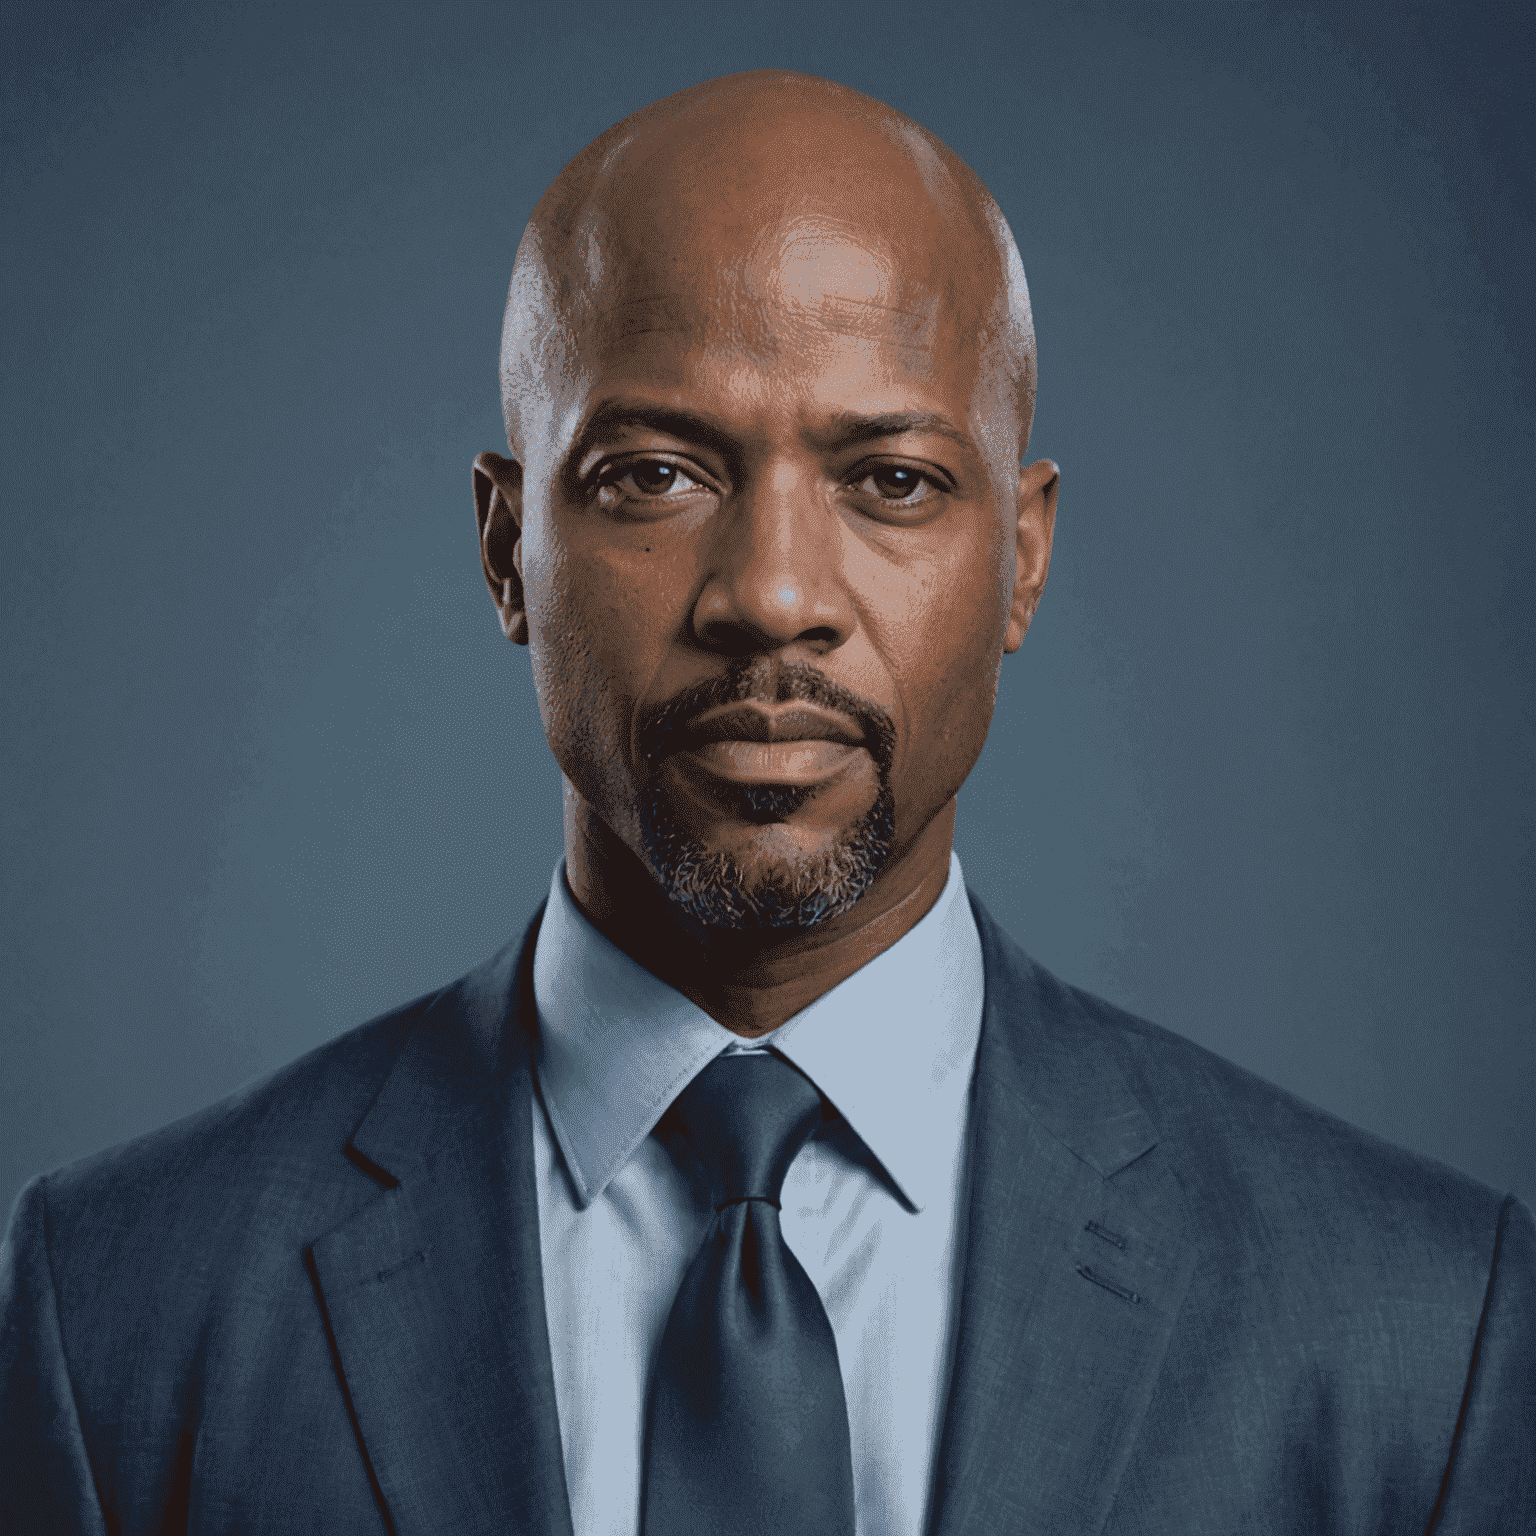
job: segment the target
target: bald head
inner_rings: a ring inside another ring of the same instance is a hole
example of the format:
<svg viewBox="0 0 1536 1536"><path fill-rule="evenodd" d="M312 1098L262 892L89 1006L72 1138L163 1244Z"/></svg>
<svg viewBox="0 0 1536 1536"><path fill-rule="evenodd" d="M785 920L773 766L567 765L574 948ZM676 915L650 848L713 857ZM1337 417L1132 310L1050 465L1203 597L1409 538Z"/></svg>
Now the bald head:
<svg viewBox="0 0 1536 1536"><path fill-rule="evenodd" d="M567 876L587 910L631 911L659 901L701 932L809 927L861 911L926 912L946 882L956 794L985 741L1003 656L1021 645L1047 576L1058 476L1050 460L1022 466L1034 396L1033 337L1022 263L997 205L954 153L900 114L854 91L806 76L764 72L708 82L629 117L578 155L540 201L519 248L505 325L501 373L511 458L480 454L474 479L483 569L508 638L527 643L546 733L567 782Z"/></svg>
<svg viewBox="0 0 1536 1536"><path fill-rule="evenodd" d="M536 207L518 250L503 330L501 373L508 436L518 456L559 410L562 385L574 383L592 349L643 345L647 334L705 327L712 343L763 360L805 332L804 320L850 335L879 335L898 360L919 371L936 347L966 346L994 378L993 404L1017 431L1017 452L1027 441L1034 400L1034 338L1023 268L1007 222L977 177L947 146L902 114L856 91L809 76L765 70L706 82L642 109L600 136L565 168Z"/></svg>

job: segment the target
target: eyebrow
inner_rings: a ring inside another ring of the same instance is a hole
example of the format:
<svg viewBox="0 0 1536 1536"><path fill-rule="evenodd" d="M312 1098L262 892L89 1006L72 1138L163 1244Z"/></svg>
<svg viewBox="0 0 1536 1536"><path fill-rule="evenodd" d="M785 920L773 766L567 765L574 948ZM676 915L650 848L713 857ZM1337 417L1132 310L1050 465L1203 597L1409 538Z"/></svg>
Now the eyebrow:
<svg viewBox="0 0 1536 1536"><path fill-rule="evenodd" d="M868 415L852 412L843 412L834 417L826 436L834 446L852 445L882 438L917 432L941 436L972 452L975 446L968 434L942 415L929 412L899 412Z"/></svg>
<svg viewBox="0 0 1536 1536"><path fill-rule="evenodd" d="M633 401L613 400L600 403L579 433L567 460L576 464L605 434L626 428L649 430L714 449L728 459L740 452L736 439L718 421L706 415L684 409L648 405ZM976 447L969 435L942 414L927 412L895 412L871 414L847 411L837 413L816 437L825 446L835 449L912 433L925 433L940 436L973 453Z"/></svg>
<svg viewBox="0 0 1536 1536"><path fill-rule="evenodd" d="M678 408L656 407L620 400L601 403L580 431L569 455L570 463L579 462L594 442L611 432L625 428L637 428L656 432L712 448L724 456L734 456L739 450L731 435L724 428L707 416Z"/></svg>

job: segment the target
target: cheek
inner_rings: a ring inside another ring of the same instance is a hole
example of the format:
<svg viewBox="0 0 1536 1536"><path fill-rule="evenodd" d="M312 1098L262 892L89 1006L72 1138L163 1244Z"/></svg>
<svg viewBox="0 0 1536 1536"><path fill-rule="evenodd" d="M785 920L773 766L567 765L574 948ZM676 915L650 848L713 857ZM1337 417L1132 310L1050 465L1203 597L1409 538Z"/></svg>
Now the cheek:
<svg viewBox="0 0 1536 1536"><path fill-rule="evenodd" d="M982 749L995 705L1011 587L1012 567L1002 574L1012 549L998 536L980 529L958 549L952 541L926 561L901 573L906 603L892 606L881 646L889 661L903 718L898 724L903 741L897 771L913 809L936 810L956 793Z"/></svg>
<svg viewBox="0 0 1536 1536"><path fill-rule="evenodd" d="M666 562L643 551L594 546L550 517L525 530L523 572L529 620L531 665L546 736L563 772L590 802L617 813L630 794L629 734L638 701L646 697L675 627L675 595Z"/></svg>

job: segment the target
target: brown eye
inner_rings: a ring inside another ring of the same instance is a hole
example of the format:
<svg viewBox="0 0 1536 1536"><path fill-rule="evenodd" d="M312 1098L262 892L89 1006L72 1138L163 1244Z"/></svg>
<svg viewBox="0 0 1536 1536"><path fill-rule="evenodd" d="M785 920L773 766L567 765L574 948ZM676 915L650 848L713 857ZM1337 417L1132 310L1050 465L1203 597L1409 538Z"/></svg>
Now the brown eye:
<svg viewBox="0 0 1536 1536"><path fill-rule="evenodd" d="M633 459L605 471L599 485L599 499L605 505L617 506L638 501L657 501L668 498L685 496L705 489L701 481L676 464L661 459Z"/></svg>
<svg viewBox="0 0 1536 1536"><path fill-rule="evenodd" d="M887 464L874 467L861 481L859 489L870 491L886 501L910 501L927 499L918 494L929 485L928 478L920 471L909 466Z"/></svg>
<svg viewBox="0 0 1536 1536"><path fill-rule="evenodd" d="M687 478L675 466L660 460L645 460L631 465L630 475L637 490L646 495L664 495L674 490L680 480L687 482Z"/></svg>

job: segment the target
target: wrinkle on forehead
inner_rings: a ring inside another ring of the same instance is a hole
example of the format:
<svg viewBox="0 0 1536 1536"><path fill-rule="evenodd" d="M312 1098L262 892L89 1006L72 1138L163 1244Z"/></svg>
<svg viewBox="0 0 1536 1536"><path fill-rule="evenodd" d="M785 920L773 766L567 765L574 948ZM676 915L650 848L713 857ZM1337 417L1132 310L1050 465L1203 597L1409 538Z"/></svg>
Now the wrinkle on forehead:
<svg viewBox="0 0 1536 1536"><path fill-rule="evenodd" d="M905 281L898 255L846 223L806 218L767 232L743 270L743 281L789 311L798 311L834 332L906 347L932 347L942 301L937 291Z"/></svg>
<svg viewBox="0 0 1536 1536"><path fill-rule="evenodd" d="M518 250L503 334L503 395L514 450L550 392L573 380L599 340L625 348L656 332L691 331L760 355L773 350L777 326L789 342L821 330L880 342L919 359L949 336L996 355L1018 406L1022 443L1034 405L1033 333L1022 263L1002 213L967 166L919 126L872 98L812 77L762 72L705 83L648 107L604 134L571 162L541 199Z"/></svg>
<svg viewBox="0 0 1536 1536"><path fill-rule="evenodd" d="M931 351L935 345L944 304L943 294L904 280L900 258L848 226L820 220L797 220L782 228L768 230L735 260L718 263L708 282L666 282L668 273L647 271L636 285L645 291L635 294L618 281L593 296L589 314L606 341L622 346L648 334L690 335L704 341L733 341L760 355L772 353L774 333L807 336L819 331L877 342L897 350Z"/></svg>

